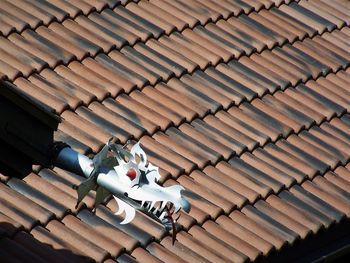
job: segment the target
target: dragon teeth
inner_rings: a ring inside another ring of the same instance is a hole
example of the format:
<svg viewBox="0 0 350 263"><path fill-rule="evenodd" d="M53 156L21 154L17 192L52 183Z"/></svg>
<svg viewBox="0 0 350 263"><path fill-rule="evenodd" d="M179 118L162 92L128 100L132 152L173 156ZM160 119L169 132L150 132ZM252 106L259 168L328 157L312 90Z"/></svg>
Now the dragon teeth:
<svg viewBox="0 0 350 263"><path fill-rule="evenodd" d="M149 210L147 211L151 211L154 206L155 206L156 202L157 201L153 201L150 205Z"/></svg>
<svg viewBox="0 0 350 263"><path fill-rule="evenodd" d="M156 215L158 211L158 208L156 208L153 210L153 214Z"/></svg>
<svg viewBox="0 0 350 263"><path fill-rule="evenodd" d="M167 202L165 201L163 201L160 209L162 212L164 210L167 204Z"/></svg>
<svg viewBox="0 0 350 263"><path fill-rule="evenodd" d="M159 217L160 220L162 221L166 214L167 214L166 211L163 211L161 215Z"/></svg>
<svg viewBox="0 0 350 263"><path fill-rule="evenodd" d="M153 214L157 216L157 213L162 211L160 209L161 202L157 201L155 207L154 205Z"/></svg>

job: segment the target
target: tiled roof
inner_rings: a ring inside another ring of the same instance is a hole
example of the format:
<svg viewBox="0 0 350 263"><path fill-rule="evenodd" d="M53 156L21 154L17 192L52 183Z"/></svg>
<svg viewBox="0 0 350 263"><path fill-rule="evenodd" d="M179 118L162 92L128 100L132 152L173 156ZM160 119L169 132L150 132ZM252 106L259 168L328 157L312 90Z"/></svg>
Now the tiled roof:
<svg viewBox="0 0 350 263"><path fill-rule="evenodd" d="M111 200L99 206L95 215L91 211L94 199L92 192L76 210L76 193L71 187L84 179L76 175L59 169L36 169L22 179L1 175L0 198L1 262L135 262L232 262L255 261L309 239L350 217L350 63L350 6L347 0L300 0L151 0L147 1L109 0L45 0L27 1L2 0L0 6L0 78L12 83L21 91L54 109L63 119L54 138L66 142L83 154L95 154L111 136L122 144L133 138L140 141L151 162L160 167L161 181L164 185L180 184L203 198L189 198L193 208L189 214L183 213L178 221L182 228L174 245L162 226L139 212L130 225L119 225L121 217L113 215L117 205Z"/></svg>

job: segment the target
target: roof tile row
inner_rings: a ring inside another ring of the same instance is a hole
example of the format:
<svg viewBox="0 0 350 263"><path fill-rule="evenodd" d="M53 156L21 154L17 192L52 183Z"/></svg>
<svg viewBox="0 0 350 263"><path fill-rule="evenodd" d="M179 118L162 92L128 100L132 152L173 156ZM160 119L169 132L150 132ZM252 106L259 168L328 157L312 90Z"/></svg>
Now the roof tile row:
<svg viewBox="0 0 350 263"><path fill-rule="evenodd" d="M12 1L4 0L1 7L0 12L1 16L0 20L2 25L0 29L0 35L7 36L14 32L21 32L27 28L36 29L38 26L43 25L47 26L56 21L60 23L69 18L74 18L80 14L87 15L95 11L100 12L106 8L113 8L120 3L124 5L131 0L94 0L96 1L87 0L79 1L75 0L68 2L63 0L33 1L17 1L19 0Z"/></svg>
<svg viewBox="0 0 350 263"><path fill-rule="evenodd" d="M322 73L326 72L330 69L336 72L339 68L348 66L349 56L341 43L335 49L338 55L336 57L330 50L330 42L322 37L316 37L311 43L309 39L299 42L294 43L293 46L283 46L282 49L277 49L272 52L266 50L260 55L255 54L249 57L242 57L239 61L252 67L252 60L257 63L263 66L263 71L259 68L262 73L274 71L272 74L278 74L289 80L295 85L302 80L305 81L320 74L317 68L322 69ZM54 76L61 81L57 84L70 91L73 88L83 90L85 94L90 86L83 85L85 89L78 86L89 82L86 78L90 79L91 84L100 82L100 80L104 78L100 75L105 75L113 69L113 75L115 80L129 93L135 86L143 87L149 83L153 85L162 79L160 75L144 66L139 64L118 52L112 51L109 56L103 55L96 56L96 59L85 59L83 62L83 69L80 63L75 62L70 64L69 69L63 66L60 66L55 70L71 80L63 81L62 77ZM212 78L214 73L220 80L223 78L221 73L252 89L260 96L267 91L274 92L271 85L277 78L272 78L269 82L266 78L256 74L256 66L251 69L243 67L241 63L231 61L228 66L223 64L218 64L215 69L210 67L204 72L210 74L210 77L197 70L195 75L190 78L186 75L181 78L186 84L193 83L188 81L198 80L197 76L206 84L216 85L220 84ZM223 93L227 96L217 98L222 105L226 108L234 101L240 102L245 98L231 91ZM105 79L103 80L109 87L110 93L107 91L97 93L99 100L105 98L109 93L114 96L121 91L120 87L112 90L113 85ZM96 66L100 67L99 75L92 74L85 78L76 75L83 70L88 70L85 66L89 67L96 70ZM305 58L301 59L300 52L307 52L317 59L314 64L309 67L305 65ZM91 95L85 98L78 93L76 96L83 100L86 105L97 98ZM56 102L55 105L62 105L56 109L60 112L65 109L68 105ZM46 96L49 101L53 99L52 95L52 91L48 90L42 96ZM71 108L75 109L81 102L73 100L70 104ZM281 66L289 68L295 72L294 74L282 70ZM181 88L173 78L167 84L176 83L176 89ZM40 75L45 76L52 73L48 70L44 70ZM17 60L19 69L28 67ZM249 78L243 78L240 73L248 74ZM210 108L215 111L219 107L214 105ZM33 70L27 69L27 75L33 73ZM251 96L245 93L247 99L252 100ZM285 82L280 81L278 84L285 86ZM334 34L332 33L327 35L328 39ZM177 61L186 66L182 60ZM212 93L207 93L207 97L213 95ZM53 93L59 99L58 93ZM220 85L227 89L226 85ZM241 88L238 92L244 92ZM323 56L317 55L321 52ZM71 72L72 68L76 74ZM199 86L202 91L204 87ZM255 77L254 81L250 78ZM16 75L20 74L18 70ZM12 65L16 66L16 62ZM312 71L308 71L310 67ZM75 79L70 76L75 76ZM49 91L51 95L47 94Z"/></svg>
<svg viewBox="0 0 350 263"><path fill-rule="evenodd" d="M89 105L89 110L84 107L79 107L76 114L66 111L62 116L66 119L60 129L66 132L66 123L72 123L79 120L86 131L93 129L97 131L102 129L91 123L96 121L105 130L100 137L101 143L111 136L115 136L123 142L132 138L130 133L122 132L134 127L140 131L132 134L134 138L139 138L146 132L141 126L151 135L160 129L164 130L172 125L177 126L185 121L188 122L192 121L192 125L196 127L197 136L201 133L213 136L218 133L222 134L216 143L228 144L239 154L245 147L234 138L240 137L239 142L243 140L249 149L254 148L257 142L263 144L270 140L275 141L279 136L279 132L287 136L291 131L298 132L302 129L308 128L315 123L320 124L325 118L330 119L335 114L339 115L349 108L348 101L349 94L346 89L348 82L333 74L329 74L325 77L320 78L316 81L311 80L294 88L289 88L284 91L275 92L274 95L265 95L262 99L258 98L253 100L251 104L244 102L238 107L229 107L228 114L222 111L218 111L221 107L218 101L217 107L212 110L217 116L208 115L205 119L205 124L195 116L207 116L210 105L206 103L198 96L194 96L184 89L179 91L185 92L182 102L180 96L175 100L170 100L169 95L170 87L179 88L178 84L185 85L177 80L169 81L168 85L158 84L155 89L150 87L145 88L142 92L136 91L128 95L119 95L116 100L106 99L101 106L98 102ZM125 120L127 126L116 126L112 123L115 118ZM185 105L192 110L192 114L188 117L189 113L183 114ZM157 101L147 95L153 95L157 89ZM195 103L182 105L184 100L195 101ZM168 101L173 101L170 105L177 108L168 108ZM214 127L220 124L223 130L221 131ZM274 128L266 126L267 123L274 124ZM224 124L219 123L217 118L224 120ZM83 130L76 136L84 136ZM226 151L225 156L228 157L231 153ZM198 80L191 87L199 84ZM345 74L346 70L338 72ZM224 152L226 147L220 147ZM310 109L310 105L317 106ZM160 98L166 98L163 102ZM258 126L260 131L255 130ZM107 113L112 117L107 117ZM243 120L244 124L239 124Z"/></svg>
<svg viewBox="0 0 350 263"><path fill-rule="evenodd" d="M82 59L88 55L95 56L102 51L107 52L116 47L119 49L127 43L134 45L135 41L138 41L137 36L127 30L131 28L120 29L115 25L120 23L118 19L113 26L113 17L119 17L118 8L117 13L113 12L108 9L100 13L94 13L90 15L94 22L82 15L77 17L75 21L68 19L61 24L57 23L52 23L49 27L43 26L36 29L36 33L30 29L26 30L21 34L24 38L19 37L16 33L8 37L16 45L22 48L48 62L51 68L56 67L59 63L67 64L74 58ZM231 52L235 57L239 57L245 52L251 53L252 49L249 43L249 38L257 47L259 52L267 46L271 48L278 43L280 45L284 43L287 39L254 20L249 16L243 15L238 18L230 18L227 22L222 19L216 24L209 23L204 29L202 26L195 26L194 31L187 29L181 34L187 38L205 43L211 40L211 44L206 44L207 47L213 46L218 54L226 61L232 57ZM169 48L163 45L167 43L174 47L174 41L164 36L160 38L160 42L152 40L147 41L147 45L159 52L169 55ZM187 70L194 71L193 65L189 64L184 64L184 57L173 50L171 58L179 59L183 66L187 66ZM326 21L322 20L321 26L323 31L327 29L332 30L336 26L328 27ZM135 36L134 40L120 38L124 35L120 30L124 32L127 37ZM143 23L139 26L146 30L151 26ZM301 22L299 29L310 27ZM204 64L199 63L202 69L209 64L203 61ZM185 52L188 48L176 42ZM102 16L105 12L109 17L103 20ZM201 62L204 58L198 54L198 58ZM136 4L128 4L127 6L136 6ZM12 79L17 76L7 76ZM48 58L51 54L52 62ZM33 44L37 49L32 49ZM283 13L286 18L289 15ZM118 47L115 43L121 43ZM282 27L276 24L275 27ZM57 54L56 59L53 54ZM26 77L28 73L24 72ZM280 12L280 8L276 9ZM109 27L106 23L110 23ZM83 46L83 50L79 49ZM193 47L189 50L193 51ZM253 18L256 13L253 13Z"/></svg>

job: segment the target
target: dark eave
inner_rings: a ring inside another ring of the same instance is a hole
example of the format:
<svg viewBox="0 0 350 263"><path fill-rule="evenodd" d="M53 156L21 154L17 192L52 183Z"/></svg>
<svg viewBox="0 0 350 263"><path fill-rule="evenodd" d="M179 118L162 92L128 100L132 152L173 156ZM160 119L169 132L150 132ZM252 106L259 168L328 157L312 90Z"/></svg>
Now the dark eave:
<svg viewBox="0 0 350 263"><path fill-rule="evenodd" d="M56 129L60 121L60 117L54 113L52 109L29 96L18 91L15 86L6 81L1 81L0 86L0 140L3 146L2 152L3 157L2 167L17 168L19 156L26 156L28 160L25 161L26 164L40 164L46 166L50 165L49 148L53 141L53 134ZM27 169L21 169L25 171Z"/></svg>
<svg viewBox="0 0 350 263"><path fill-rule="evenodd" d="M280 251L272 253L267 257L260 261L260 263L295 262L345 262L344 260L350 256L350 220L346 219L341 221L341 222L332 226L326 231L319 232L317 235L311 235L306 239L292 246L288 246Z"/></svg>
<svg viewBox="0 0 350 263"><path fill-rule="evenodd" d="M26 94L19 90L16 86L9 82L0 80L0 96L5 98L27 113L35 117L39 121L45 125L53 129L56 129L58 124L61 120L61 119L56 113L54 109L44 104L38 100L33 97Z"/></svg>

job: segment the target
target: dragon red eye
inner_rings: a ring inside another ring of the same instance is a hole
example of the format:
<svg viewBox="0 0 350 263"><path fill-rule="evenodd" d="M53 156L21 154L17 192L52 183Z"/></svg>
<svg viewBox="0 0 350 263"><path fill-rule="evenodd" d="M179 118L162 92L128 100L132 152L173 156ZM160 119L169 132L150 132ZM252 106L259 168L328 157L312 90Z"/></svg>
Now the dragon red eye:
<svg viewBox="0 0 350 263"><path fill-rule="evenodd" d="M127 171L126 175L131 179L129 180L134 180L135 179L137 174L135 169L131 168Z"/></svg>

